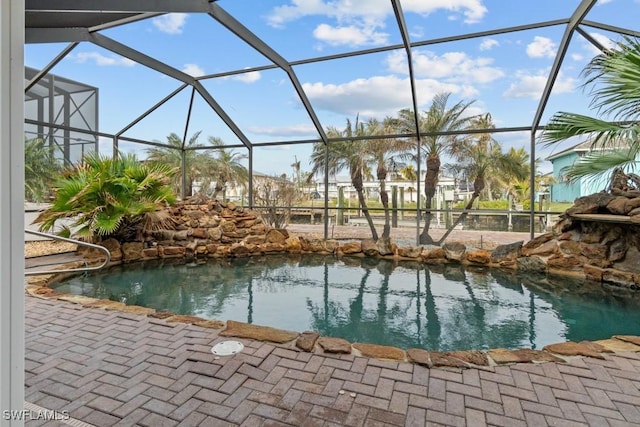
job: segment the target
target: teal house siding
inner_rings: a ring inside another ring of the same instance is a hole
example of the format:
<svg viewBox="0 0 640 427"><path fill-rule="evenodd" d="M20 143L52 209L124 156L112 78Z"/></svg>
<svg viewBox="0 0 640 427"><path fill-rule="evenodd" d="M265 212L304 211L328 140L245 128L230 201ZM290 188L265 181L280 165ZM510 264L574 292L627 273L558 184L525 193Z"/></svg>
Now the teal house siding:
<svg viewBox="0 0 640 427"><path fill-rule="evenodd" d="M582 156L587 153L592 151L592 142L586 141L551 156L546 159L552 162L555 183L550 186L551 197L551 201L556 202L573 202L576 198L600 192L607 189L609 182L610 173L599 178L581 179L574 182L567 182L565 177L566 169L570 167ZM640 153L635 163L640 160Z"/></svg>
<svg viewBox="0 0 640 427"><path fill-rule="evenodd" d="M557 183L551 185L551 201L556 202L573 202L576 198L580 197L580 186L577 184Z"/></svg>

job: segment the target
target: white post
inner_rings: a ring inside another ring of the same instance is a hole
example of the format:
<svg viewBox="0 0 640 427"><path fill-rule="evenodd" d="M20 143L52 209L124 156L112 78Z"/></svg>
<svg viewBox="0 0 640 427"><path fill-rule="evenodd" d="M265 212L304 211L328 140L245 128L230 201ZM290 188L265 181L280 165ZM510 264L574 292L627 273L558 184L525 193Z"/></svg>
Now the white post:
<svg viewBox="0 0 640 427"><path fill-rule="evenodd" d="M507 198L508 202L508 215L507 213L508 219L508 231L512 231L513 229L512 216L513 196L509 193Z"/></svg>
<svg viewBox="0 0 640 427"><path fill-rule="evenodd" d="M11 419L10 413L17 414L24 408L24 223L24 41L24 0L1 0L0 5L0 193L3 197L4 205L0 212L0 426L22 426L25 422L18 417Z"/></svg>
<svg viewBox="0 0 640 427"><path fill-rule="evenodd" d="M436 187L436 193L435 197L436 201L436 207L437 211L436 216L436 222L439 229L440 226L440 210L442 206L442 197L441 188L439 184Z"/></svg>

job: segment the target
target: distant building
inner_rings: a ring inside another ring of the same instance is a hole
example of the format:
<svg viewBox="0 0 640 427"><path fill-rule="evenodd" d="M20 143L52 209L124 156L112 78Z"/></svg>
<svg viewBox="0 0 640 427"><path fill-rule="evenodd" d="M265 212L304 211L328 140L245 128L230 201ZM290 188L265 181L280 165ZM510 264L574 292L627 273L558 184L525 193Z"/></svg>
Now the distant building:
<svg viewBox="0 0 640 427"><path fill-rule="evenodd" d="M573 202L576 198L599 192L606 189L609 182L608 175L602 177L597 179L591 178L582 178L574 182L569 182L566 176L567 170L576 162L585 155L596 150L602 150L602 148L592 148L593 142L589 140L573 146L550 156L546 159L552 163L553 171L553 175L555 182L550 187L551 202Z"/></svg>

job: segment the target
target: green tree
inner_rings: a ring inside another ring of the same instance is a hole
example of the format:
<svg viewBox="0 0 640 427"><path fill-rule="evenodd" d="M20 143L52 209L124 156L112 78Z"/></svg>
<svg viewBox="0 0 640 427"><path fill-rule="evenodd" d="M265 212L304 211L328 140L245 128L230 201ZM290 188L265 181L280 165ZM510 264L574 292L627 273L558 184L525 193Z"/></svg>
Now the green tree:
<svg viewBox="0 0 640 427"><path fill-rule="evenodd" d="M558 112L552 116L542 135L541 141L549 145L558 143L577 136L587 136L591 138L594 151L580 158L566 173L568 179L572 182L583 177L590 178L600 177L611 172L615 167L630 171L637 165L635 160L640 152L640 122L638 122L638 111L640 111L640 43L637 39L626 38L617 44L616 48L607 50L593 58L582 72L586 80L582 88L588 88L593 95L591 104L602 118L567 112Z"/></svg>
<svg viewBox="0 0 640 427"><path fill-rule="evenodd" d="M367 140L361 138L368 135L369 129L357 117L354 124L347 118L344 131L331 126L327 130L327 136L331 138L346 138L334 142L330 142L328 148L328 161L325 162L325 146L322 142L314 144L311 156L312 176L323 172L327 163L330 174L336 174L345 169L349 171L351 182L357 194L362 211L370 228L374 240L378 241L378 235L368 209L364 193L363 178L368 168Z"/></svg>
<svg viewBox="0 0 640 427"><path fill-rule="evenodd" d="M44 140L40 138L36 138L25 141L25 200L35 202L45 202L50 194L53 181L63 168L62 162L54 156L51 148L46 146Z"/></svg>
<svg viewBox="0 0 640 427"><path fill-rule="evenodd" d="M409 164L400 168L399 171L402 178L408 181L417 181L418 178L416 169L413 165ZM410 201L413 202L413 191L415 191L415 187L408 187L407 190L409 193Z"/></svg>
<svg viewBox="0 0 640 427"><path fill-rule="evenodd" d="M465 130L470 126L472 118L467 110L474 101L466 102L460 101L451 107L447 106L451 93L440 93L435 95L429 109L422 114L419 119L420 133L426 135L422 139L422 150L426 157L425 194L426 198L425 203L426 214L424 228L420 236L420 244L433 244L433 240L429 234L429 230L432 218L432 200L436 192L441 165L441 155L449 153L461 137L455 134L445 134L448 132ZM404 132L412 133L416 130L414 114L411 110L406 109L399 112L399 117L401 124L401 128Z"/></svg>
<svg viewBox="0 0 640 427"><path fill-rule="evenodd" d="M209 137L209 143L218 148L217 155L214 160L209 166L211 176L215 181L215 186L212 198L216 198L218 194L222 193L222 199L226 199L226 190L229 185L238 186L247 186L249 175L247 168L243 165L242 161L246 159L248 155L226 149L225 150L223 142L220 138L214 137Z"/></svg>
<svg viewBox="0 0 640 427"><path fill-rule="evenodd" d="M439 245L445 240L454 228L468 216L468 212L473 206L475 200L479 198L485 188L490 177L498 174L509 175L519 179L525 179L528 175L528 168L523 166L518 157L503 152L499 142L494 139L490 133L478 133L458 141L455 149L454 158L463 169L467 177L473 181L473 192L470 199L465 207L465 211L459 216L453 225L449 228L438 242ZM475 117L472 121L471 128L476 129L493 129L492 116L488 113L482 116Z"/></svg>
<svg viewBox="0 0 640 427"><path fill-rule="evenodd" d="M56 183L52 204L35 219L34 223L40 224L40 231L53 231L58 221L71 221L71 226L63 224L59 234L65 236L71 235L71 228L75 229L75 236L93 241L114 237L121 241L137 238L138 231L153 229L157 226L170 224L168 218L160 213L160 209L175 201L175 194L169 185L177 170L169 165L142 163L133 154L121 155L115 158L104 157L93 152L88 154L76 165L68 166Z"/></svg>
<svg viewBox="0 0 640 427"><path fill-rule="evenodd" d="M301 161L297 160L297 156L294 156L295 161L291 165L291 166L293 170L293 177L295 180L296 185L299 189L301 186Z"/></svg>
<svg viewBox="0 0 640 427"><path fill-rule="evenodd" d="M167 143L168 147L154 147L146 150L148 161L154 164L164 164L182 170L182 156L183 150L185 157L186 179L186 187L183 197L193 195L193 182L207 174L213 167L214 160L209 154L193 149L204 146L197 141L201 132L196 132L185 144L176 133L171 133L167 138ZM182 174L178 173L173 175L172 183L174 191L178 194L182 194Z"/></svg>

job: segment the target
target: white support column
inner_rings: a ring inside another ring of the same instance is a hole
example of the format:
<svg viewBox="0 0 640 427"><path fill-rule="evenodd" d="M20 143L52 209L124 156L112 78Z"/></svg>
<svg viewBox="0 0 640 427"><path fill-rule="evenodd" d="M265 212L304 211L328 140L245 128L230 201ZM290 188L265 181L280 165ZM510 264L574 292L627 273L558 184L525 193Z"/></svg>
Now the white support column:
<svg viewBox="0 0 640 427"><path fill-rule="evenodd" d="M19 417L11 418L9 410L15 414L24 408L24 210L24 13L24 0L1 0L0 5L0 194L2 198L2 207L0 211L0 426L22 426L25 422Z"/></svg>

